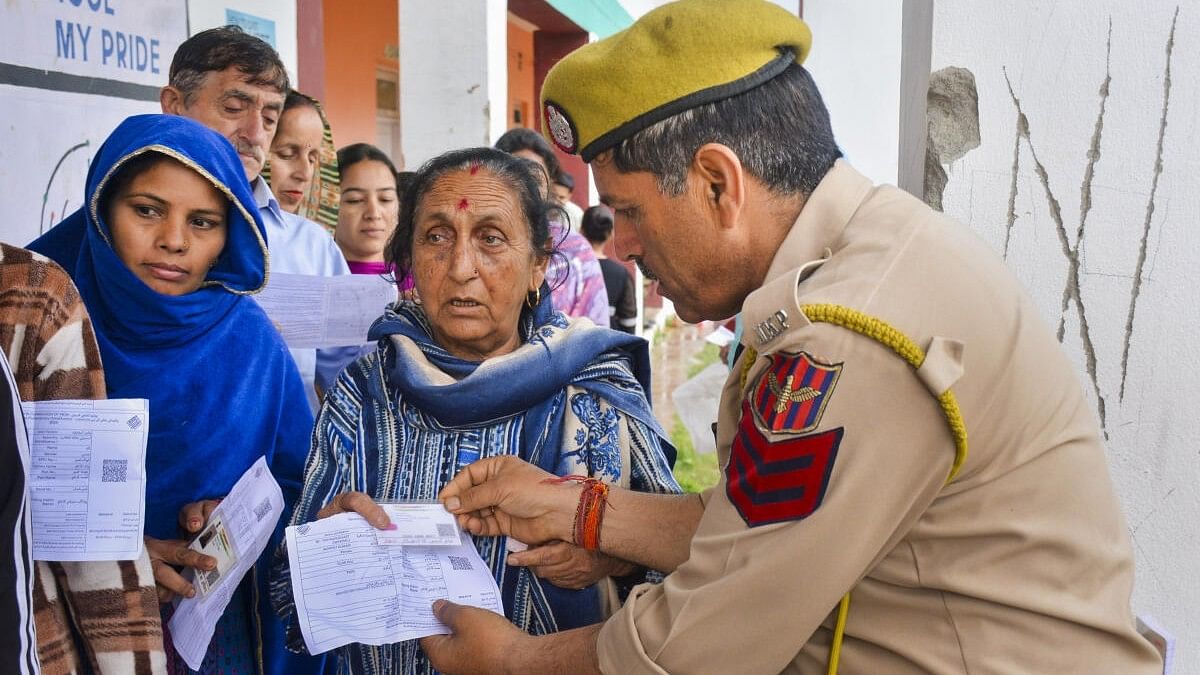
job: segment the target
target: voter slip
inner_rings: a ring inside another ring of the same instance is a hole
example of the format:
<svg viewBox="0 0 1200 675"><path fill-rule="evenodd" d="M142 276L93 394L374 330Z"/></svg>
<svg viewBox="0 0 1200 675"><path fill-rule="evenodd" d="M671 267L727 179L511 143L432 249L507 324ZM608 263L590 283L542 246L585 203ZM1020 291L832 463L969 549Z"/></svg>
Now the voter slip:
<svg viewBox="0 0 1200 675"><path fill-rule="evenodd" d="M461 542L461 535L455 519L440 503L385 503L380 505L390 517L392 529L375 531L377 543L381 545L458 546Z"/></svg>

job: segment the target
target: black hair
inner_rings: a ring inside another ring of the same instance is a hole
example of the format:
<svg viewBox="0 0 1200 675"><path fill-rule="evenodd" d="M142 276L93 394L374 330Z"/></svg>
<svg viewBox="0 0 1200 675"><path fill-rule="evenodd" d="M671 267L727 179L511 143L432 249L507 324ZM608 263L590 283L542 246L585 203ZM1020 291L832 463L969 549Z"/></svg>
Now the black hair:
<svg viewBox="0 0 1200 675"><path fill-rule="evenodd" d="M408 171L399 171L395 173L397 184L397 191L402 195L412 183L416 176L416 172Z"/></svg>
<svg viewBox="0 0 1200 675"><path fill-rule="evenodd" d="M286 70L277 52L266 42L245 32L240 27L229 25L202 31L184 41L175 52L169 71L169 84L180 91L185 105L190 105L208 73L215 71L223 71L232 66L248 77L251 84L273 88L282 94L289 93L290 85Z"/></svg>
<svg viewBox="0 0 1200 675"><path fill-rule="evenodd" d="M428 161L416 172L401 199L399 223L385 249L385 260L396 267L399 276L411 273L413 237L417 213L423 198L439 179L454 172L484 170L505 183L516 196L529 231L535 255L542 258L557 254L551 241L550 222L555 215L563 216L561 207L543 195L540 177L535 163L493 148L479 147L448 152Z"/></svg>
<svg viewBox="0 0 1200 675"><path fill-rule="evenodd" d="M365 161L377 161L383 163L394 177L398 174L394 165L390 159L382 150L375 146L367 143L356 143L340 148L337 152L337 160L339 172L344 175L346 169L355 164ZM397 192L403 191L403 187L397 182Z"/></svg>
<svg viewBox="0 0 1200 675"><path fill-rule="evenodd" d="M561 167L556 155L547 140L540 134L534 130L522 127L517 127L507 131L497 140L494 147L499 150L512 154L522 150L528 150L537 154L543 161L547 178L546 183L548 187L561 172Z"/></svg>
<svg viewBox="0 0 1200 675"><path fill-rule="evenodd" d="M316 102L311 98L291 88L285 98L282 112L286 112L292 109L306 107L310 108L314 110L319 110Z"/></svg>
<svg viewBox="0 0 1200 675"><path fill-rule="evenodd" d="M588 208L584 211L581 222L581 234L592 243L603 243L610 237L614 227L612 211L607 206L597 205Z"/></svg>
<svg viewBox="0 0 1200 675"><path fill-rule="evenodd" d="M573 176L564 170L560 170L555 177L554 183L561 186L566 187L569 191L573 191L575 187L575 182Z"/></svg>
<svg viewBox="0 0 1200 675"><path fill-rule="evenodd" d="M732 149L748 173L763 182L774 192L781 195L809 195L842 154L834 139L828 111L810 74L801 65L791 64L781 74L742 94L686 110L638 132L613 148L611 158L620 172L645 171L655 175L661 193L677 197L684 192L687 173L697 150L706 143L720 143Z"/></svg>

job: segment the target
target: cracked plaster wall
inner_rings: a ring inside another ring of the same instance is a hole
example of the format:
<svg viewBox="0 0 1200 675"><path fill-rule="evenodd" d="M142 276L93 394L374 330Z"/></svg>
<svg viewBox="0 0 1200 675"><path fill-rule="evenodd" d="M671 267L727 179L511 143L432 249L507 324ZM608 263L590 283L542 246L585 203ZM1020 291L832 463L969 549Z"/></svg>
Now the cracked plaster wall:
<svg viewBox="0 0 1200 675"><path fill-rule="evenodd" d="M934 5L932 70L954 65L974 73L978 95L980 145L946 165L942 205L947 214L971 226L999 252L1028 287L1052 329L1056 328L1106 433L1110 465L1134 543L1138 578L1133 602L1136 613L1152 615L1178 638L1175 673L1200 672L1200 579L1194 573L1200 557L1200 489L1200 361L1196 348L1200 311L1195 288L1200 278L1200 192L1196 185L1200 161L1200 0L1173 2L1065 2L960 0Z"/></svg>

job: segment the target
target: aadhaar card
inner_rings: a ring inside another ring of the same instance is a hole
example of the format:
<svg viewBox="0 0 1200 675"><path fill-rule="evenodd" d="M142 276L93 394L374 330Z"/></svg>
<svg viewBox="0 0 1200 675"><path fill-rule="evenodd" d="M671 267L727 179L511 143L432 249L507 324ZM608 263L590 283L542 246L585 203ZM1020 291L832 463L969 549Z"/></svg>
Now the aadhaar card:
<svg viewBox="0 0 1200 675"><path fill-rule="evenodd" d="M441 503L386 503L381 505L388 515L394 529L375 531L377 544L384 545L458 546L461 542L460 531L453 515L446 511Z"/></svg>
<svg viewBox="0 0 1200 675"><path fill-rule="evenodd" d="M218 565L212 571L195 570L194 585L201 596L207 595L215 588L226 573L232 569L238 558L230 536L220 514L214 514L207 525L196 538L189 544L189 548L216 559Z"/></svg>

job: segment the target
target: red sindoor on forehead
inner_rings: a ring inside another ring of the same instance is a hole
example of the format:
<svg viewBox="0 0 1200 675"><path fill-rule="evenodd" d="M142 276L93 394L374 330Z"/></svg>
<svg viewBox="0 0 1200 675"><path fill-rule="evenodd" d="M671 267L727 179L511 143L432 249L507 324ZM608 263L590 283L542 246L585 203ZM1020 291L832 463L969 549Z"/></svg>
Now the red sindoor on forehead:
<svg viewBox="0 0 1200 675"><path fill-rule="evenodd" d="M481 167L481 163L478 161L474 161L470 163L469 175L476 175Z"/></svg>
<svg viewBox="0 0 1200 675"><path fill-rule="evenodd" d="M467 197L462 197L459 202L457 206L458 210L464 210L470 207L469 201Z"/></svg>

